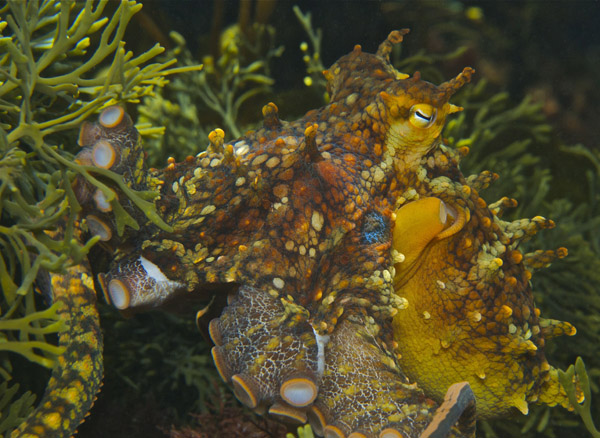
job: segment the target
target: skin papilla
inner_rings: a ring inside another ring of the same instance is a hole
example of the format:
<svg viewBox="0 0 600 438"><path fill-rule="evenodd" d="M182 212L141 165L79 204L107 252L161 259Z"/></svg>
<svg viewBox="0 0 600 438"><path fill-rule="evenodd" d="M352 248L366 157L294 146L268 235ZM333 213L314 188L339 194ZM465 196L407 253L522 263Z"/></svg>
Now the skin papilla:
<svg viewBox="0 0 600 438"><path fill-rule="evenodd" d="M242 403L261 413L294 423L310 422L316 434L328 437L474 437L476 415L489 419L517 409L526 414L529 402L567 405L566 397L543 353L546 338L575 332L571 325L541 318L529 287L530 267L547 264L557 253L526 257L518 251L519 242L553 223L543 218L504 223L498 216L503 202L488 206L477 193L496 177L489 172L465 179L458 167L461 152L445 147L440 136L448 115L462 110L448 101L473 76L469 67L455 78L438 86L396 71L388 61L392 45L401 41L407 30L392 32L375 54L363 53L359 45L324 72L331 103L293 122L282 121L273 102L263 107L264 126L226 144L222 130L211 132L207 151L160 170L146 169L139 136L127 114L119 107L106 108L96 124L86 123L81 130L78 162L121 173L129 188L158 192L153 202L166 225L160 228L147 220L117 186L112 197L80 181L76 185L84 228L99 236L113 260L109 271L98 276L107 300L123 311L163 306L191 294L201 296L228 286L228 305L209 327L217 369ZM139 229L120 229L116 217L124 211L140 223Z"/></svg>

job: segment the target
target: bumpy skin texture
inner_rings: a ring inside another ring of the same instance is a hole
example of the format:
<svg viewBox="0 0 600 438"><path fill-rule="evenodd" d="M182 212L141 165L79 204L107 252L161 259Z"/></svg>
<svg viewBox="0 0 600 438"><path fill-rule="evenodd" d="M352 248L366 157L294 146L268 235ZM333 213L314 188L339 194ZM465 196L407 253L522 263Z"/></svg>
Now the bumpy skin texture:
<svg viewBox="0 0 600 438"><path fill-rule="evenodd" d="M442 400L447 386L457 381L467 380L475 393L479 418L497 417L517 408L526 415L529 402L569 405L566 395L558 380L556 370L549 365L544 355L545 341L551 337L575 334L575 328L568 323L540 318L540 311L535 307L529 282L532 268L542 266L567 253L564 249L523 255L517 248L521 241L533 235L540 229L553 227L552 221L540 217L512 222L503 221L497 216L503 203L509 207L512 201L505 199L489 208L476 191L496 177L486 172L470 181L448 173L459 159L456 151L439 148L412 185L413 189L400 198L401 208L397 211L394 233L394 247L406 256L404 261L396 265L395 291L409 301L410 305L394 317L394 335L399 341L400 365L404 372L435 400ZM440 220L440 209L443 215L450 214L444 225ZM424 197L433 194L437 197Z"/></svg>
<svg viewBox="0 0 600 438"><path fill-rule="evenodd" d="M50 274L49 282L53 301L59 303L58 315L65 324L65 329L60 335L58 344L66 349L59 358L59 364L53 371L43 399L39 405L22 425L10 435L14 438L50 438L71 436L90 409L101 384L103 368L102 361L102 338L96 306L96 297L88 263L84 263L68 269L66 274Z"/></svg>
<svg viewBox="0 0 600 438"><path fill-rule="evenodd" d="M213 357L222 378L231 384L237 397L252 409L294 422L310 421L317 434L329 437L474 437L474 389L487 417L502 414L512 406L526 410L514 399L555 403L562 398L543 353L544 337L571 332L570 325L541 321L533 304L526 271L516 247L519 237L550 223L542 219L504 224L475 192L493 178L488 174L466 180L458 168L458 153L442 146L441 131L448 115L461 109L448 102L451 95L472 77L470 68L440 87L397 72L389 63L390 48L408 31L392 32L375 55L363 53L359 46L325 72L332 103L291 123L280 121L274 103L263 107L264 127L226 145L222 130L212 131L208 151L161 170L146 171L137 132L126 114L116 106L103 111L97 123L81 127L79 162L120 172L128 186L159 192L155 205L167 225L159 228L151 223L118 235L114 212L122 208L142 223L146 220L115 187L117 196L112 202L80 181L77 189L88 230L100 236L115 259L108 273L98 276L107 298L123 310L163 305L185 295L203 295L229 284L229 304L209 328L214 344ZM554 254L530 259L534 266L548 262ZM500 366L506 360L511 369Z"/></svg>

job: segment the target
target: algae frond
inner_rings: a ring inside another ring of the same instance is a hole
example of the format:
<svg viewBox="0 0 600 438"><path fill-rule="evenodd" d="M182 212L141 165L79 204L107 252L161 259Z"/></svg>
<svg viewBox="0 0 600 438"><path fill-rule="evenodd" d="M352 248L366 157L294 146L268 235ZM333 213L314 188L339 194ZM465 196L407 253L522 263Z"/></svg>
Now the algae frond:
<svg viewBox="0 0 600 438"><path fill-rule="evenodd" d="M304 425L306 426L301 426L297 428L297 432L296 435L289 433L286 436L286 438L314 438L314 435L312 429L310 425Z"/></svg>
<svg viewBox="0 0 600 438"><path fill-rule="evenodd" d="M322 91L325 97L326 102L328 98L326 91L326 81L323 75L325 68L322 62L321 56L322 31L320 28L314 29L312 22L312 17L310 12L303 13L298 6L294 6L293 11L309 39L310 45L306 42L300 43L300 48L303 53L303 60L306 66L307 75L304 79L305 86L313 86Z"/></svg>
<svg viewBox="0 0 600 438"><path fill-rule="evenodd" d="M559 369L559 378L561 383L569 396L570 402L582 419L586 427L591 434L593 438L600 438L600 431L595 427L593 418L591 412L591 406L592 396L590 388L589 378L587 374L583 360L579 356L574 365L570 365L566 372ZM575 377L582 388L584 400L580 403L577 396L577 385L574 383Z"/></svg>
<svg viewBox="0 0 600 438"><path fill-rule="evenodd" d="M124 49L123 30L140 5L130 1L122 2L110 17L103 16L108 2L10 1L0 9L0 284L0 374L5 382L0 385L0 435L20 422L34 403L30 392L19 395L16 384L8 381L14 373L10 361L15 351L47 367L53 366L59 353L49 339L62 328L52 309L38 310L41 300L32 291L39 269L61 270L83 258L96 239L83 243L74 239L73 225L78 207L69 183L78 173L103 190L108 182L124 185L118 177L72 164L70 152L76 129L87 116L114 102L144 102L138 109L146 123L140 130L144 135L165 132L163 143L171 146L171 155L197 153L193 148L215 126L225 127L233 136L247 125L240 120L240 107L252 97L269 89L274 77L263 54L240 62L242 44L225 47L222 57L206 58L210 68L200 73L191 55L186 54L183 40L178 41L180 51L169 54L162 63L153 61L162 50L157 46L137 57ZM548 354L565 368L577 354L583 354L589 367L586 373L582 362L567 370L566 388L576 372L586 399L581 414L591 433L597 433L586 418L600 418L599 404L591 405L591 394L597 395L600 372L600 302L598 286L600 282L599 197L600 168L594 154L583 146L569 151L582 158L582 175L587 175L587 189L565 192L563 180L554 163L547 162L547 150L559 148L553 132L540 113L540 107L527 100L514 106L507 93L492 94L482 80L456 98L467 109L448 125L445 136L452 147L468 146L472 153L463 161L463 168L473 173L488 168L502 177L485 192L490 201L506 195L519 199L519 206L510 213L516 217L543 214L556 220L557 229L539 235L533 246L551 248L567 245L570 256L533 276L536 300L548 315L573 322L580 334ZM580 432L583 428L573 415L559 409L533 408L530 415L510 422L482 423L481 436L560 436L563 429ZM302 50L313 86L320 84L321 34L313 28L308 14L297 13L312 46ZM179 363L174 378L162 379L166 387L178 379L201 390L193 366L203 367L204 359L184 345L177 350L190 361ZM396 64L401 71L411 72L418 66L429 80L438 83L445 79L434 63L448 57L435 57L421 52ZM129 190L128 194L152 222L161 223L151 206L152 193L139 193ZM161 354L165 345L128 345L122 367L136 366L141 347ZM197 72L170 83L171 91L159 94L168 74L191 69ZM156 380L156 363L148 361L136 370ZM67 216L65 232L60 238L50 238L45 231L54 230ZM164 150L150 150L155 163L164 161ZM182 58L185 68L172 68L174 54ZM121 227L138 225L125 215L120 218ZM456 21L445 25L457 32L465 32ZM270 57L282 52L271 43ZM464 49L457 47L449 57L460 56ZM427 14L421 14L421 26L426 26ZM224 40L237 38L232 31ZM157 124L168 126L166 130L152 126ZM165 335L164 342L176 342ZM245 82L240 74L249 75Z"/></svg>
<svg viewBox="0 0 600 438"><path fill-rule="evenodd" d="M31 1L9 0L0 10L0 286L0 375L3 381L2 388L0 433L16 426L34 400L28 392L9 406L9 400L16 395L17 385L7 385L12 376L11 354L18 354L44 367L53 368L63 348L53 344L52 338L63 328L54 305L39 311L40 301L34 294L34 285L42 271L61 272L67 267L81 262L98 237L93 237L86 242L79 242L75 222L80 207L71 188L71 182L78 173L113 200L114 192L107 186L108 182L118 185L152 223L165 228L151 201L156 195L150 192L136 192L128 187L119 175L73 163L71 154L61 147L72 151L77 128L90 115L102 108L115 103L137 102L168 82L165 76L183 71L198 70L199 66L171 68L176 59L150 63L164 49L158 45L138 56L126 50L122 38L130 19L143 6L133 1L122 1L111 16L105 16L106 1ZM121 209L121 233L125 225L137 227L137 222ZM46 301L52 301L41 281Z"/></svg>
<svg viewBox="0 0 600 438"><path fill-rule="evenodd" d="M207 138L209 132L218 127L224 129L228 138L238 138L249 125L241 116L246 104L256 97L269 93L274 82L269 65L273 58L281 56L284 47L275 45L275 34L273 28L267 25L255 24L251 37L243 33L239 25L234 25L226 29L221 35L219 57L208 55L202 58L204 69L188 75L181 75L176 78L156 95L143 99L142 105L138 106L140 126L161 124L165 120L170 120L163 136L150 139L145 145L152 163L161 164L165 162L168 150L173 150L173 157L180 161L187 155L196 155L199 151L198 139ZM183 66L195 65L196 61L187 46L184 38L176 32L171 32L170 35L175 47L165 55L165 60L177 57ZM257 110L253 112L258 117L261 111Z"/></svg>

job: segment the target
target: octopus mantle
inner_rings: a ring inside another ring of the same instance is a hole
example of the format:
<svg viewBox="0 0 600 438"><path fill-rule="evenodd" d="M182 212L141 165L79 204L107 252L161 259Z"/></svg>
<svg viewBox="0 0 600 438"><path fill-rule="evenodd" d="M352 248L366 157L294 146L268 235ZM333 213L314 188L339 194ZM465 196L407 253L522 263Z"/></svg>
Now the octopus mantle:
<svg viewBox="0 0 600 438"><path fill-rule="evenodd" d="M477 193L497 177L489 172L465 178L457 165L465 151L445 147L440 136L447 116L462 109L448 102L453 93L470 80L473 70L469 68L439 87L396 71L388 61L391 49L408 31L395 31L374 54L363 53L359 45L325 72L331 103L290 124L280 120L272 102L263 108L264 127L228 144L221 129L211 132L207 151L161 170L147 170L137 132L121 107L106 108L96 123L82 126L77 162L119 172L130 189L155 191L160 195L154 202L166 226L153 225L116 186L114 200L80 180L75 187L82 206L82 228L98 235L114 260L109 271L98 276L107 299L119 309L142 309L170 303L177 298L228 289L228 306L209 325L215 363L222 378L231 384L238 399L248 407L293 422L310 422L316 434L331 437L474 437L475 401L479 418L499 417L517 409L526 414L530 402L568 405L566 397L543 353L547 338L575 332L570 324L541 318L530 289L531 271L566 253L563 249L522 255L518 243L553 223L541 217L506 223L498 216L515 201L505 198L489 206ZM138 230L120 229L113 213L122 208L144 225Z"/></svg>

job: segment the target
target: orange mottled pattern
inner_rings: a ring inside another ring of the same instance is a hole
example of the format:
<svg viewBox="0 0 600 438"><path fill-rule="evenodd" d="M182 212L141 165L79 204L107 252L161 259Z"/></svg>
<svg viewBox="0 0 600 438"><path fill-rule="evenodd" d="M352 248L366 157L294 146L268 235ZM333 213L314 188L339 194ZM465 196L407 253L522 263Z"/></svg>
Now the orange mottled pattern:
<svg viewBox="0 0 600 438"><path fill-rule="evenodd" d="M98 278L108 301L123 311L156 307L192 296L205 297L215 291L228 291L227 304L209 326L214 362L222 378L231 385L237 398L251 409L293 423L310 422L316 435L331 438L383 438L474 437L476 413L489 417L505 414L515 407L525 413L529 402L562 403L565 398L543 353L545 338L575 331L570 325L540 318L529 288L530 269L546 264L558 254L521 255L517 243L553 223L543 218L504 223L499 217L501 209L512 204L508 199L488 206L477 193L496 177L488 172L465 179L458 166L461 153L443 146L441 134L448 116L463 109L448 102L453 94L472 78L473 70L467 67L457 77L438 86L396 71L388 59L393 46L409 31L393 31L374 54L363 53L359 45L325 71L331 103L293 122L281 121L275 103L263 106L264 126L228 143L222 130L212 131L206 151L160 170L146 169L137 131L122 107L105 108L96 124L86 123L81 129L77 162L121 173L127 187L159 194L153 201L163 221L150 220L129 200L123 188L109 182L112 191L100 191L79 179L76 187L84 228L99 235L113 262ZM137 220L140 229L124 227L127 215Z"/></svg>

